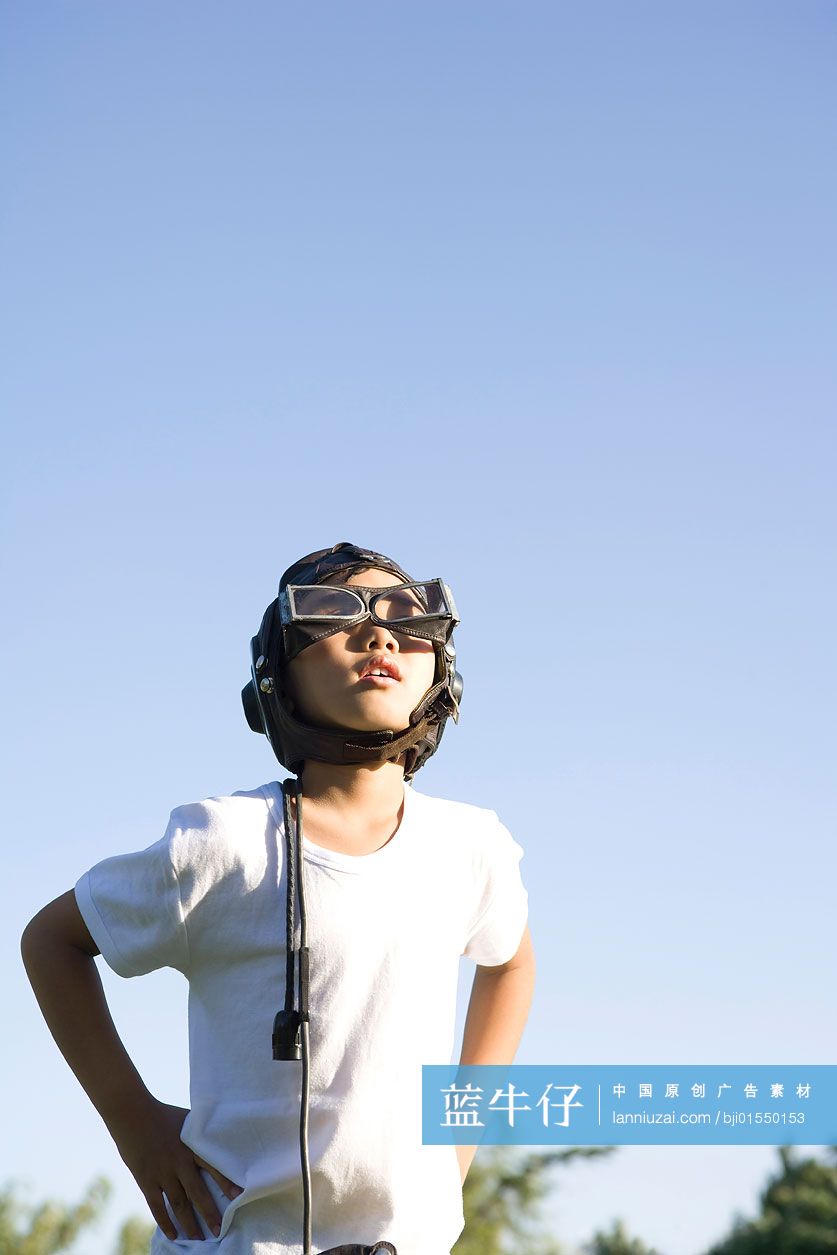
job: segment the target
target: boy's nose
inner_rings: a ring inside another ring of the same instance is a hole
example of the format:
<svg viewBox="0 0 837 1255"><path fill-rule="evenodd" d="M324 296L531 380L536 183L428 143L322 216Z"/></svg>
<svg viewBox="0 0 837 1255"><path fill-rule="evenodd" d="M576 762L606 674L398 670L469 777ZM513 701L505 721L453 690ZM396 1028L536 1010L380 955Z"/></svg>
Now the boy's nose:
<svg viewBox="0 0 837 1255"><path fill-rule="evenodd" d="M391 631L379 624L370 623L363 625L366 629L365 640L368 648L372 650L385 646L395 652L399 649L398 641Z"/></svg>
<svg viewBox="0 0 837 1255"><path fill-rule="evenodd" d="M399 647L398 640L390 630L382 624L378 624L372 619L360 624L360 638L364 644L364 648L370 651L388 649L398 654Z"/></svg>

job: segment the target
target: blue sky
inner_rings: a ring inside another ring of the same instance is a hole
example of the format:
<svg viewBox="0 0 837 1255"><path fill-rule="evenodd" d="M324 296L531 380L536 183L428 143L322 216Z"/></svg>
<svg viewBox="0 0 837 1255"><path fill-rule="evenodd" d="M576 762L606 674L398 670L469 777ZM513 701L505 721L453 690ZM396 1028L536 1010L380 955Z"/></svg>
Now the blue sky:
<svg viewBox="0 0 837 1255"><path fill-rule="evenodd" d="M7 1014L16 1030L3 1039L4 1113L18 1137L0 1153L0 1177L73 1202L99 1171L117 1186L106 1227L147 1205L47 1031L20 963L17 940L27 919L101 858L157 841L174 806L284 775L242 716L249 642L287 564L306 552L345 539L389 553L418 577L444 577L456 593L463 716L416 779L418 789L495 808L521 844L540 975L519 1062L830 1063L837 1024L830 959L835 865L835 411L835 10L830 4L423 4L229 5L2 4L4 363L4 651L7 873L0 891ZM617 1216L665 1255L696 1255L752 1209L777 1152L767 1147L629 1147L560 1175L550 1209L557 1237L579 1244ZM125 982L99 962L116 1025L149 1088L164 1100L188 1106L186 986L174 971ZM463 960L460 1028L473 968Z"/></svg>

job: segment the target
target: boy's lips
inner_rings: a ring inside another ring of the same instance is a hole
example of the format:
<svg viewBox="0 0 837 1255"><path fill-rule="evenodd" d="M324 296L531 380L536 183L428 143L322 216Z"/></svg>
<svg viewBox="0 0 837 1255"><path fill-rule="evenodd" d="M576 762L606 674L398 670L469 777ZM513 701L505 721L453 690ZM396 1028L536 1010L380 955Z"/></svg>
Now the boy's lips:
<svg viewBox="0 0 837 1255"><path fill-rule="evenodd" d="M369 660L364 666L359 676L360 680L372 678L376 679L398 682L402 679L399 667L391 658L376 656ZM383 670L385 676L374 676L370 673Z"/></svg>
<svg viewBox="0 0 837 1255"><path fill-rule="evenodd" d="M393 687L399 682L394 677L387 675L370 674L365 676L360 677L358 683L365 683L380 688Z"/></svg>

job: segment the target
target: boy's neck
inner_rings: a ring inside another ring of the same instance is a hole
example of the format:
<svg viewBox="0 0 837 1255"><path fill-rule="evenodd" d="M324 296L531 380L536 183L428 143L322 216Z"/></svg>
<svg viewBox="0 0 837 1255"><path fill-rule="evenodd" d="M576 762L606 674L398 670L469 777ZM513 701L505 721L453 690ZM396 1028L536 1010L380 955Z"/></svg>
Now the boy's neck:
<svg viewBox="0 0 837 1255"><path fill-rule="evenodd" d="M303 811L303 830L315 840L319 837L332 841L339 832L350 840L363 834L383 844L394 833L400 822L404 796L404 765L403 760L370 764L332 764L306 759L302 777Z"/></svg>

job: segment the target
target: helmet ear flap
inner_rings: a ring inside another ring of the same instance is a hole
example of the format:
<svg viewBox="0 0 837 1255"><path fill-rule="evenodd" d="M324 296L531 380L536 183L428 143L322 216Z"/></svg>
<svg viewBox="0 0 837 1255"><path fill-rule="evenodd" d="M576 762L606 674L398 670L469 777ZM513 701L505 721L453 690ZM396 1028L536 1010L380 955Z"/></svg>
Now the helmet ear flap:
<svg viewBox="0 0 837 1255"><path fill-rule="evenodd" d="M254 683L251 679L242 690L242 701L247 722L252 731L263 734L265 730L263 723L260 705L255 690Z"/></svg>

